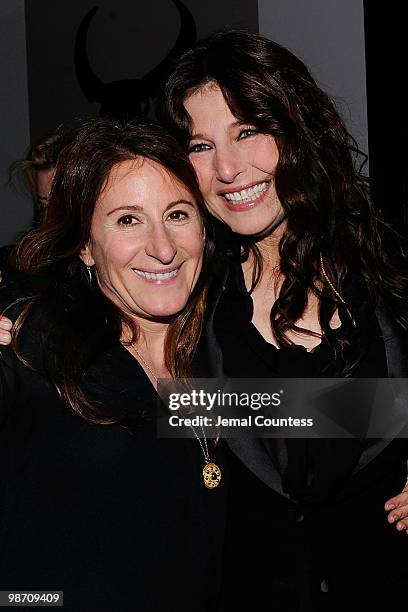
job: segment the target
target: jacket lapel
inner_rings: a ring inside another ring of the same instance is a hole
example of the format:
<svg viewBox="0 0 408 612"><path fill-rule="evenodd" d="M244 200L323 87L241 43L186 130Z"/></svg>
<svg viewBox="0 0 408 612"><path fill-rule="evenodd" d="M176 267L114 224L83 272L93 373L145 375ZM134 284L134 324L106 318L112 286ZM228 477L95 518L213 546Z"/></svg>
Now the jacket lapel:
<svg viewBox="0 0 408 612"><path fill-rule="evenodd" d="M395 324L385 309L383 305L379 305L376 311L377 319L380 326L385 346L388 374L388 378L408 378L408 366L407 337ZM355 469L354 473L358 472L374 459L392 442L392 438L384 438L379 440L364 451L363 452ZM407 395L405 390L396 401L407 402Z"/></svg>
<svg viewBox="0 0 408 612"><path fill-rule="evenodd" d="M290 498L283 490L281 477L272 460L265 448L261 439L251 438L241 438L237 439L226 439L228 445L234 453L248 469L252 471L260 480L279 494L288 499Z"/></svg>

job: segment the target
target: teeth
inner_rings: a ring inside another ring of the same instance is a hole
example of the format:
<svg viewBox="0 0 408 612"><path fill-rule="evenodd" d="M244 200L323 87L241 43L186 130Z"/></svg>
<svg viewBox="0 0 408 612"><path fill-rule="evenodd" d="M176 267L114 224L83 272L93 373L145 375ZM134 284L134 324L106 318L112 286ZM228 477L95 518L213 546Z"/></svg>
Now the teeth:
<svg viewBox="0 0 408 612"><path fill-rule="evenodd" d="M138 275L144 278L152 280L165 280L175 276L177 274L178 270L179 269L176 269L170 272L162 273L145 272L141 270L135 269L134 268L134 272Z"/></svg>
<svg viewBox="0 0 408 612"><path fill-rule="evenodd" d="M264 192L269 186L267 182L263 182L252 187L231 193L224 194L224 196L228 201L235 202L245 202L250 201L258 197L260 193Z"/></svg>

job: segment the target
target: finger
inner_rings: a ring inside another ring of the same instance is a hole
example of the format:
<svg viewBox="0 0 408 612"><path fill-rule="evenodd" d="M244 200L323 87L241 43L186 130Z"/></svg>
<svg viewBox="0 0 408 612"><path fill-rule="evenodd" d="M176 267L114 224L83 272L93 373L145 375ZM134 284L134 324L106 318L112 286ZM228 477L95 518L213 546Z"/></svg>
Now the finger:
<svg viewBox="0 0 408 612"><path fill-rule="evenodd" d="M8 319L4 317L0 317L0 329L3 330L10 331L12 327L12 322Z"/></svg>
<svg viewBox="0 0 408 612"><path fill-rule="evenodd" d="M403 519L405 520L398 521L398 522L396 525L396 529L399 531L407 531L408 529L408 519Z"/></svg>
<svg viewBox="0 0 408 612"><path fill-rule="evenodd" d="M392 498L386 502L384 507L386 511L389 511L399 507L402 505L404 505L408 504L408 492L403 492L398 495Z"/></svg>
<svg viewBox="0 0 408 612"><path fill-rule="evenodd" d="M5 332L0 332L0 345L7 345L11 343L11 334L8 332L7 332L3 331Z"/></svg>
<svg viewBox="0 0 408 612"><path fill-rule="evenodd" d="M404 519L408 517L408 505L404 505L392 511L388 516L388 522L393 523L397 521L397 520Z"/></svg>

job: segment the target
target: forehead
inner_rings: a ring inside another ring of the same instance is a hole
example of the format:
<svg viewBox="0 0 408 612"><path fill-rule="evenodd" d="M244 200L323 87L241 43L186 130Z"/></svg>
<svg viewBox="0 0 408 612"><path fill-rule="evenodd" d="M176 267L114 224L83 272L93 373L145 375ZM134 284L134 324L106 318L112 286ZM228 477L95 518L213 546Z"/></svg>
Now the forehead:
<svg viewBox="0 0 408 612"><path fill-rule="evenodd" d="M210 131L220 125L227 127L237 123L237 119L232 113L227 103L219 86L215 83L208 83L203 87L196 91L186 98L184 105L191 118L194 132L200 131Z"/></svg>
<svg viewBox="0 0 408 612"><path fill-rule="evenodd" d="M98 206L111 207L115 205L137 204L143 206L155 203L161 203L166 205L171 201L188 195L191 200L188 188L184 185L168 170L154 161L144 158L139 158L117 163L110 172L105 186L98 199Z"/></svg>

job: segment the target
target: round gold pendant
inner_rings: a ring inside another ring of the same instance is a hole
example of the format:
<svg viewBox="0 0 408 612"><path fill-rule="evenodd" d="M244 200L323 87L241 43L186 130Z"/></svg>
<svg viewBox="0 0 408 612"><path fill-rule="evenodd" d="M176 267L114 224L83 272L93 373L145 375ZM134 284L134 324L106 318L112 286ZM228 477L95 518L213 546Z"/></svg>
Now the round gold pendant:
<svg viewBox="0 0 408 612"><path fill-rule="evenodd" d="M206 488L211 489L216 488L220 484L221 478L221 471L219 467L214 463L207 463L203 469L203 474L204 484Z"/></svg>

